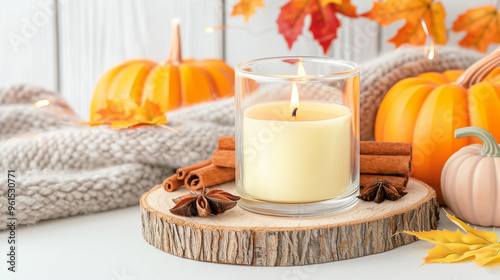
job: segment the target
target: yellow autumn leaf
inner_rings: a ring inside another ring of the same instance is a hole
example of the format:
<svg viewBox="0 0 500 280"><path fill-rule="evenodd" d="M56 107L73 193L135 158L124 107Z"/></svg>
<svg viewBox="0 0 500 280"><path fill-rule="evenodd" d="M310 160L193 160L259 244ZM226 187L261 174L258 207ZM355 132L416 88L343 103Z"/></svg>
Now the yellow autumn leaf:
<svg viewBox="0 0 500 280"><path fill-rule="evenodd" d="M484 266L486 265L495 263L500 262L500 243L497 243L492 245L483 247L483 248L477 250L474 254L476 256L475 261L479 266Z"/></svg>
<svg viewBox="0 0 500 280"><path fill-rule="evenodd" d="M245 22L247 22L250 17L255 13L256 8L264 8L264 4L263 0L240 0L238 3L233 6L233 10L231 14L231 16L243 15L245 18ZM319 0L319 2L323 7L331 3L339 5L342 5L342 0Z"/></svg>
<svg viewBox="0 0 500 280"><path fill-rule="evenodd" d="M163 125L167 122L167 118L161 110L159 105L147 99L140 107L132 99L114 100L107 99L106 102L106 107L95 112L99 117L88 122L83 122L80 124L85 124L93 126L105 124L109 124L109 129L121 129L134 128L145 125Z"/></svg>
<svg viewBox="0 0 500 280"><path fill-rule="evenodd" d="M498 235L494 232L481 231L471 227L457 218L446 213L449 219L465 232L458 230L453 232L446 230L440 231L436 230L425 232L415 232L405 231L403 232L417 237L418 238L436 244L432 250L428 252L428 256L424 258L424 263L452 263L471 260L482 266L500 261L500 243L498 243Z"/></svg>
<svg viewBox="0 0 500 280"><path fill-rule="evenodd" d="M263 0L241 0L236 4L234 5L233 10L231 14L231 16L242 15L245 17L245 22L247 22L250 17L255 13L255 9L258 7L260 8L264 8L264 5Z"/></svg>
<svg viewBox="0 0 500 280"><path fill-rule="evenodd" d="M152 100L147 99L142 106L138 107L135 115L135 119L139 125L162 125L167 123L167 119L165 115L161 110L160 106L156 103L151 101Z"/></svg>

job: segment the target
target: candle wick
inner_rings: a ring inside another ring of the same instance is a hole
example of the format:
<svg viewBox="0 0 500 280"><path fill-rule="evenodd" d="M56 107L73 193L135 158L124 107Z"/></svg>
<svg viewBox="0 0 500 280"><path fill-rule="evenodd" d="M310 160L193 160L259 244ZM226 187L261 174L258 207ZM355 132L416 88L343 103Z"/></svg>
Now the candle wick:
<svg viewBox="0 0 500 280"><path fill-rule="evenodd" d="M294 108L293 112L292 113L292 118L296 118L298 108Z"/></svg>

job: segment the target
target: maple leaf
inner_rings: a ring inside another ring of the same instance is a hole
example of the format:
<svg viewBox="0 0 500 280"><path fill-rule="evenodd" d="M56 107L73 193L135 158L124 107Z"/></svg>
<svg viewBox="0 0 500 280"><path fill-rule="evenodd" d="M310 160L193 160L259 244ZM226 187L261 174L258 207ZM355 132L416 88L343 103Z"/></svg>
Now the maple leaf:
<svg viewBox="0 0 500 280"><path fill-rule="evenodd" d="M454 232L446 230L440 231L436 230L425 232L416 232L404 231L405 233L416 236L418 238L436 244L436 246L430 251L429 251L424 263L452 263L471 260L482 266L493 263L500 260L500 243L498 243L498 235L494 232L481 231L471 227L457 218L446 213L449 219L465 232L458 230Z"/></svg>
<svg viewBox="0 0 500 280"><path fill-rule="evenodd" d="M100 116L87 122L83 122L80 124L87 124L93 126L105 124L109 124L109 128L116 129L136 128L145 125L164 125L167 121L166 117L158 104L146 99L142 106L138 106L132 99L116 100L107 100L106 101L106 107L95 112Z"/></svg>
<svg viewBox="0 0 500 280"><path fill-rule="evenodd" d="M500 22L500 15L498 10L493 6L482 6L482 7L471 9L467 11L463 14L458 16L453 25L453 31L457 32L466 31L466 34L458 44L463 47L474 48L482 53L486 52L489 44L492 43L500 43L500 30L499 26Z"/></svg>
<svg viewBox="0 0 500 280"><path fill-rule="evenodd" d="M322 47L325 54L326 54L332 42L337 36L337 31L341 24L337 16L338 13L351 17L357 17L356 11L356 7L351 4L349 0L292 0L281 7L281 11L277 21L279 32L284 36L290 49L298 37L302 32L306 15L311 15L311 23L309 29L313 35L314 39L317 40Z"/></svg>
<svg viewBox="0 0 500 280"><path fill-rule="evenodd" d="M106 99L106 106L102 109L96 111L95 113L100 116L94 119L91 118L90 122L94 122L97 125L116 122L119 121L123 121L128 120L132 118L137 108L138 107L134 101L130 99L114 100Z"/></svg>
<svg viewBox="0 0 500 280"><path fill-rule="evenodd" d="M376 21L381 25L386 26L400 20L406 20L405 25L398 30L397 34L387 41L393 43L398 47L403 44L421 45L425 44L427 35L422 25L422 20L424 21L431 37L436 44L445 44L447 40L446 37L446 28L444 20L446 15L443 5L439 2L432 0L387 0L384 2L374 2L373 8L362 16L369 18Z"/></svg>
<svg viewBox="0 0 500 280"><path fill-rule="evenodd" d="M258 7L260 8L264 8L264 5L263 0L240 0L235 6L234 4L233 10L231 14L231 16L242 15L245 17L245 22L247 22L250 17L255 13L255 9Z"/></svg>
<svg viewBox="0 0 500 280"><path fill-rule="evenodd" d="M146 99L143 105L137 109L134 119L137 123L135 125L152 125L163 124L167 123L167 119L163 112L161 111L161 107L156 103L148 99Z"/></svg>
<svg viewBox="0 0 500 280"><path fill-rule="evenodd" d="M311 18L311 24L309 29L313 35L314 39L321 45L325 54L326 54L332 41L337 38L337 33L336 29L342 25L336 16L335 5L333 4L329 4L323 7L319 5L313 5L310 12Z"/></svg>
<svg viewBox="0 0 500 280"><path fill-rule="evenodd" d="M339 4L343 3L342 2L342 0L320 0L321 5L324 6L330 3Z"/></svg>

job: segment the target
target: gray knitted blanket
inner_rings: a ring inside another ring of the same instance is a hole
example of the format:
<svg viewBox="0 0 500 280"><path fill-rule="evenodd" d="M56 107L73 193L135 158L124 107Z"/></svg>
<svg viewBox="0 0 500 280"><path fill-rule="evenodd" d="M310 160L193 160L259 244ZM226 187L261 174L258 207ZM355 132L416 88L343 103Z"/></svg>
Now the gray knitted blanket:
<svg viewBox="0 0 500 280"><path fill-rule="evenodd" d="M59 119L58 113L65 122L79 121L58 94L43 89L21 85L0 90L0 169L6 183L8 170L15 170L16 212L18 225L32 225L38 221L99 212L137 204L141 194L171 174L175 168L192 164L210 157L219 135L234 135L234 100L228 99L199 105L168 113L169 126L178 129L185 125L180 136L162 127L142 127L137 129L116 131L101 127L89 127L81 125L63 124ZM361 65L361 139L369 139L373 134L373 124L378 106L384 95L393 84L401 79L429 71L443 71L449 69L464 69L478 59L478 55L464 50L441 48L435 59L429 62L421 48L403 48ZM7 183L0 185L0 221L6 221L8 214ZM41 99L51 99L51 106L36 109L32 104ZM0 223L0 230L7 228L5 223ZM24 137L10 138L37 131Z"/></svg>

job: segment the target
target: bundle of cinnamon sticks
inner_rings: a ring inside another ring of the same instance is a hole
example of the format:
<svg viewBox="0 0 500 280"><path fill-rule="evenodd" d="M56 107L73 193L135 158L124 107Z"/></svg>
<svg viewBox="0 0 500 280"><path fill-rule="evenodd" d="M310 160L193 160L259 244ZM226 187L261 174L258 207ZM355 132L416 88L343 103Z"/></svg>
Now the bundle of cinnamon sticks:
<svg viewBox="0 0 500 280"><path fill-rule="evenodd" d="M399 187L405 189L411 169L411 143L397 143L364 141L360 141L360 185L365 185L373 183L375 179L386 180ZM171 192L184 185L191 190L197 190L203 187L208 187L230 181L235 179L235 137L220 136L218 140L217 150L214 151L212 158L193 165L177 169L176 173L163 182L163 186L166 191Z"/></svg>
<svg viewBox="0 0 500 280"><path fill-rule="evenodd" d="M207 188L215 185L234 180L235 178L235 141L234 137L225 137L223 136L218 139L217 149L214 153L214 157L187 167L177 169L176 173L163 181L163 187L166 191L171 192L184 185L191 190L200 190L203 186Z"/></svg>
<svg viewBox="0 0 500 280"><path fill-rule="evenodd" d="M411 143L376 142L374 141L360 141L360 185L363 186L373 183L375 179L386 180L398 187L405 190L409 175L411 171L412 149Z"/></svg>

